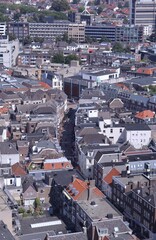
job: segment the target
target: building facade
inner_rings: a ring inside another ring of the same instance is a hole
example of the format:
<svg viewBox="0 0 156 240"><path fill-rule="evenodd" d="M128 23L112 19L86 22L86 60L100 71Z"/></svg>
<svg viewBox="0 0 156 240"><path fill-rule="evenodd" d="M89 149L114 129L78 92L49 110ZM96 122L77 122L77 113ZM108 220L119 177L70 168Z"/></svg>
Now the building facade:
<svg viewBox="0 0 156 240"><path fill-rule="evenodd" d="M155 20L156 2L152 0L130 0L130 23L134 25L138 25L149 26L154 29L155 27Z"/></svg>
<svg viewBox="0 0 156 240"><path fill-rule="evenodd" d="M58 36L60 36L62 37L64 33L68 32L69 21L56 21L52 23L29 23L29 33L30 37L39 37L49 39L54 39Z"/></svg>
<svg viewBox="0 0 156 240"><path fill-rule="evenodd" d="M19 53L19 40L15 39L17 40L9 41L9 40L7 36L5 35L3 36L1 36L0 41L0 64L2 64L4 66L9 68L15 65L16 65L16 59Z"/></svg>
<svg viewBox="0 0 156 240"><path fill-rule="evenodd" d="M125 42L142 42L144 33L144 28L141 26L131 26L127 25L119 26L110 25L98 24L98 25L85 26L85 35L86 36L100 40L103 38L105 38L111 41L116 42L114 41Z"/></svg>
<svg viewBox="0 0 156 240"><path fill-rule="evenodd" d="M83 24L78 24L74 23L76 24L69 24L68 31L68 39L72 39L79 43L80 42L84 42L85 40L85 25Z"/></svg>
<svg viewBox="0 0 156 240"><path fill-rule="evenodd" d="M9 22L7 28L8 33L9 35L13 35L14 36L20 40L25 40L23 39L29 35L29 23L25 22Z"/></svg>

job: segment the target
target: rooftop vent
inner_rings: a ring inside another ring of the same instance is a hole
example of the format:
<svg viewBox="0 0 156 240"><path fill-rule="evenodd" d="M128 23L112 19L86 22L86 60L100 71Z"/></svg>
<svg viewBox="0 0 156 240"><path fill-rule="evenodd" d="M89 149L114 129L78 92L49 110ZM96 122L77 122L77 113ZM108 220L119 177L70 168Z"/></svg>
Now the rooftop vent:
<svg viewBox="0 0 156 240"><path fill-rule="evenodd" d="M91 203L90 203L92 206L97 204L94 202L96 201L91 201Z"/></svg>
<svg viewBox="0 0 156 240"><path fill-rule="evenodd" d="M113 217L113 215L114 214L111 213L107 214L107 218L110 219L114 218Z"/></svg>

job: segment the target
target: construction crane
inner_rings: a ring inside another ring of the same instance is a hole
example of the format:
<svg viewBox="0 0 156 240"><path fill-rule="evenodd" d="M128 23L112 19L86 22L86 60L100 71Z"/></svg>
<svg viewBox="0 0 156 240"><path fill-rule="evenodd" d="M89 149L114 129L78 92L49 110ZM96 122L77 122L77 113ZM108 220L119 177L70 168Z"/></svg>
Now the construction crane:
<svg viewBox="0 0 156 240"><path fill-rule="evenodd" d="M90 14L87 9L87 7L89 0L81 0L80 3L83 4L84 4L84 8L85 8L83 12L81 13L84 14Z"/></svg>

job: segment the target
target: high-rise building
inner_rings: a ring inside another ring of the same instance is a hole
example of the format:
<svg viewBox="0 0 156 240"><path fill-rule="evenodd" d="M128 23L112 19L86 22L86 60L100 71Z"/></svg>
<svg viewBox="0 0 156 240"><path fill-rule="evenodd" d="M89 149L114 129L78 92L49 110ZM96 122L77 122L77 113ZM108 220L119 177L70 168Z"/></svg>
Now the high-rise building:
<svg viewBox="0 0 156 240"><path fill-rule="evenodd" d="M156 23L156 0L130 0L130 23L136 25L142 25L152 27L150 28L155 29Z"/></svg>

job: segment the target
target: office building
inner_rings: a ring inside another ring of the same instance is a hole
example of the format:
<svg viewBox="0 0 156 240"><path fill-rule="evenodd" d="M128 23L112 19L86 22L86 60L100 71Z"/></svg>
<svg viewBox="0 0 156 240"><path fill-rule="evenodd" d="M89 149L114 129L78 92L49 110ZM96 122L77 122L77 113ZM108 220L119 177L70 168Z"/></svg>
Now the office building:
<svg viewBox="0 0 156 240"><path fill-rule="evenodd" d="M154 0L130 0L130 23L133 25L139 25L150 26L154 29L155 28L156 18L155 19L156 13L156 1Z"/></svg>
<svg viewBox="0 0 156 240"><path fill-rule="evenodd" d="M110 41L117 42L115 41L124 42L142 42L144 33L144 30L142 26L131 26L127 25L119 26L99 24L99 25L86 26L85 29L85 36L88 36L94 39L100 40L103 38L108 39L108 41Z"/></svg>
<svg viewBox="0 0 156 240"><path fill-rule="evenodd" d="M52 23L29 23L29 33L30 37L39 37L49 39L53 39L54 41L56 37L60 36L62 37L64 33L68 32L69 21L59 21L59 20Z"/></svg>
<svg viewBox="0 0 156 240"><path fill-rule="evenodd" d="M85 40L85 24L81 24L73 23L74 24L69 24L68 33L68 39L72 39L78 43L86 41Z"/></svg>
<svg viewBox="0 0 156 240"><path fill-rule="evenodd" d="M23 22L9 22L8 25L8 34L11 35L15 36L17 38L22 41L23 39L29 35L29 23Z"/></svg>

